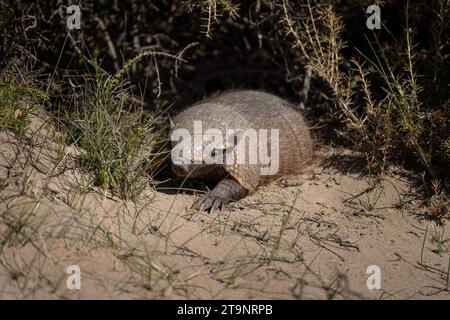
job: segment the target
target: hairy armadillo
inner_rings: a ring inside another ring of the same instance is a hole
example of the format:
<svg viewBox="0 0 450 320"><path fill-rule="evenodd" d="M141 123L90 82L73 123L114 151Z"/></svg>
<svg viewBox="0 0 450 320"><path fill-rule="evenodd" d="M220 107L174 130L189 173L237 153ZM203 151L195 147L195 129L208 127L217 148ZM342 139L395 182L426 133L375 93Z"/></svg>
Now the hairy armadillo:
<svg viewBox="0 0 450 320"><path fill-rule="evenodd" d="M247 195L255 191L257 187L283 176L298 173L313 158L313 145L309 130L301 114L288 102L276 96L258 91L251 90L230 91L216 97L202 101L187 108L172 119L172 169L179 176L199 178L215 177L221 179L214 189L194 204L194 209L212 212L216 209L223 209L224 204L244 198ZM252 162L248 153L243 162L236 161L236 155L231 152L239 146L244 146L244 150L255 148L255 141L250 139L253 135L242 133L249 128L253 132L265 133L262 129L267 129L266 140L263 139L264 134L257 136L259 141L267 141L267 150L278 152L277 157L271 157L270 162L279 161L274 167L279 169L276 172L261 174L272 163L262 163L259 158ZM193 148L187 151L187 155L180 156L180 135L174 135L173 133L183 130L185 136L188 132L192 138L184 145ZM223 145L215 144L211 147L213 135L206 134L210 128L223 134ZM215 159L222 159L221 161L205 162L205 156L209 155ZM196 140L195 134L198 134L198 124L201 123L202 137ZM234 129L231 141L226 135L227 130ZM227 152L235 156L230 158L234 162L227 161ZM268 132L274 130L279 133L272 136ZM197 133L194 129L197 121Z"/></svg>

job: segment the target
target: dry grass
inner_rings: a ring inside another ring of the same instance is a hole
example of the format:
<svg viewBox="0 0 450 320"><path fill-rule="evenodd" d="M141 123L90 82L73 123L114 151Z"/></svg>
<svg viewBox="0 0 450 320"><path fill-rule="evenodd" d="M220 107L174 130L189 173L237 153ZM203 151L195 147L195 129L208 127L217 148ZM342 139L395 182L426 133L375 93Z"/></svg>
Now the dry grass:
<svg viewBox="0 0 450 320"><path fill-rule="evenodd" d="M125 199L136 198L145 188L150 183L155 182L154 176L160 168L167 155L166 147L167 138L163 114L164 110L153 112L144 111L142 102L132 99L132 89L130 83L123 80L127 68L146 54L144 53L128 63L113 76L108 75L99 67L95 61L91 61L92 65L96 66L94 75L85 77L82 92L73 92L73 100L62 106L58 115L59 128L65 135L67 143L71 143L82 148L82 152L78 158L78 162L82 170L93 174L93 183L105 190L109 190Z"/></svg>
<svg viewBox="0 0 450 320"><path fill-rule="evenodd" d="M224 297L303 298L307 288L316 287L325 298L357 298L362 296L350 289L348 276L337 269L331 277L324 277L314 262L324 251L339 262L347 262L345 255L359 253L361 236L346 226L348 216L355 216L369 226L372 221L382 221L386 210L402 210L396 214L405 213L408 205L404 195L382 175L391 162L411 160L427 173L423 184L430 186L426 216L438 222L433 231L425 231L419 266L425 267L429 251L444 255L448 253L448 239L442 224L448 217L448 184L444 172L450 156L450 141L446 127L449 116L445 109L429 110L422 98L423 92L416 66L417 57L412 35L407 27L398 65L393 65L389 52L375 41L370 42L372 55L363 54L351 60L349 70L343 71L345 43L343 37L346 25L331 1L318 6L312 1L303 1L300 12L293 1L281 0L276 2L257 1L253 13L257 14L272 6L274 10L265 20L284 28L282 40L291 51L281 51L286 64L312 67L314 80L323 80L331 93L333 117L346 125L345 137L364 153L370 168L367 186L351 194L343 192L348 199L340 210L315 203L311 212L298 205L308 203L309 198L297 193L293 202L281 197L270 203L256 193L252 201L239 202L223 215L208 215L187 209L194 196L183 195L180 187L168 206L160 204L154 190L155 178L165 155L165 105L150 112L143 110L144 95L136 100L128 72L141 58L150 57L156 75L154 88L158 97L162 93L157 58L164 57L175 60L178 65L186 48L176 55L146 51L123 63L113 75L105 72L94 59L88 61L91 71L58 109L57 113L43 112L41 104L48 99L46 94L29 82L24 72L12 67L16 78L7 72L0 80L0 135L2 139L2 173L0 179L0 284L12 291L1 291L5 297L64 297L71 294L65 289L66 266L79 262L83 267L83 283L92 289L92 296L115 296L119 291L127 297L184 298ZM226 21L220 16L239 17L240 4L230 1L185 1L189 10L200 10L202 30L207 37L213 38L215 26ZM397 202L388 208L380 207L387 187L391 187ZM448 271L428 269L438 276L439 289L448 287ZM258 33L260 49L267 44L264 31L267 26L262 24ZM211 246L215 248L208 256L202 249ZM0 11L0 28L4 27L4 14ZM415 255L408 264L417 265ZM267 289L264 281L273 281Z"/></svg>
<svg viewBox="0 0 450 320"><path fill-rule="evenodd" d="M373 174L381 174L393 162L400 162L418 165L424 172L426 184L430 185L432 180L439 180L443 189L448 189L447 168L450 155L446 147L450 132L445 128L450 115L444 106L434 111L422 101L423 92L416 69L416 52L413 40L413 32L409 25L411 14L408 2L405 8L405 25L404 42L397 54L401 59L393 62L391 49L381 45L375 33L374 40L366 39L372 51L369 55L358 50L360 57L352 59L348 65L350 69L345 71L342 66L344 61L343 51L346 45L342 39L345 28L343 21L331 3L317 6L308 1L305 6L307 15L301 19L295 19L289 0L283 0L284 23L288 37L293 40L293 48L298 51L297 56L306 60L306 64L312 67L314 77L326 81L332 94L332 100L337 111L336 116L346 124L347 130L341 137L349 139L360 151L364 152L369 166ZM381 85L382 95L379 89L373 83Z"/></svg>

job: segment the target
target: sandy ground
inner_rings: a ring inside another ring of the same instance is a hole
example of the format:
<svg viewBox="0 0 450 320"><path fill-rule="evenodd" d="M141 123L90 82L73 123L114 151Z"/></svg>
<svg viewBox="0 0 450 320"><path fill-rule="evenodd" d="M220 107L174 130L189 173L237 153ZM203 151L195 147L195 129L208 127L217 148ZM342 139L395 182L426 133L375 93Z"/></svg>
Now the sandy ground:
<svg viewBox="0 0 450 320"><path fill-rule="evenodd" d="M426 209L421 204L415 176L403 170L394 168L377 182L360 167L361 159L349 150L328 148L321 150L326 159L322 164L311 168L301 175L289 177L260 188L244 200L231 204L222 212L210 214L192 211L190 207L197 198L196 194L169 194L148 189L137 201L124 201L87 186L86 178L78 172L71 156L75 151L55 142L57 135L44 125L34 126L35 131L25 139L0 130L0 298L112 298L217 299L221 298L248 299L450 299L447 283L449 255L446 245L449 234L447 228L423 219ZM73 288L73 276L67 272L74 265L80 269L80 289Z"/></svg>

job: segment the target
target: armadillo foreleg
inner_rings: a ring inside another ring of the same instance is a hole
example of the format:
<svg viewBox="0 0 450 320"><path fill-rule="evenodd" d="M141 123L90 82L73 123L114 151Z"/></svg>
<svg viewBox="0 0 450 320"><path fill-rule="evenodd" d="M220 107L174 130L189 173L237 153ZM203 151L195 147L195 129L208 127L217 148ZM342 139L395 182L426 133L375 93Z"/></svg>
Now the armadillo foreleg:
<svg viewBox="0 0 450 320"><path fill-rule="evenodd" d="M211 213L218 208L223 209L223 206L227 203L238 200L243 198L247 195L247 191L236 181L229 178L227 178L220 181L213 190L195 203L193 207L197 210L204 211L210 210L208 211Z"/></svg>

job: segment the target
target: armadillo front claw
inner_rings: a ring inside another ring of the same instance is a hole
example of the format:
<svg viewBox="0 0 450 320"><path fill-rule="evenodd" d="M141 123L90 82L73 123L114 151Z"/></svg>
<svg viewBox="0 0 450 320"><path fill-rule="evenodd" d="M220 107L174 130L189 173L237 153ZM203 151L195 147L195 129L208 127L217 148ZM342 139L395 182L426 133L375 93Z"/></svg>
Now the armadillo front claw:
<svg viewBox="0 0 450 320"><path fill-rule="evenodd" d="M214 212L214 210L220 209L222 212L224 205L228 202L225 198L217 196L211 194L207 194L202 198L197 201L193 206L194 209L200 211L209 211L210 214Z"/></svg>

